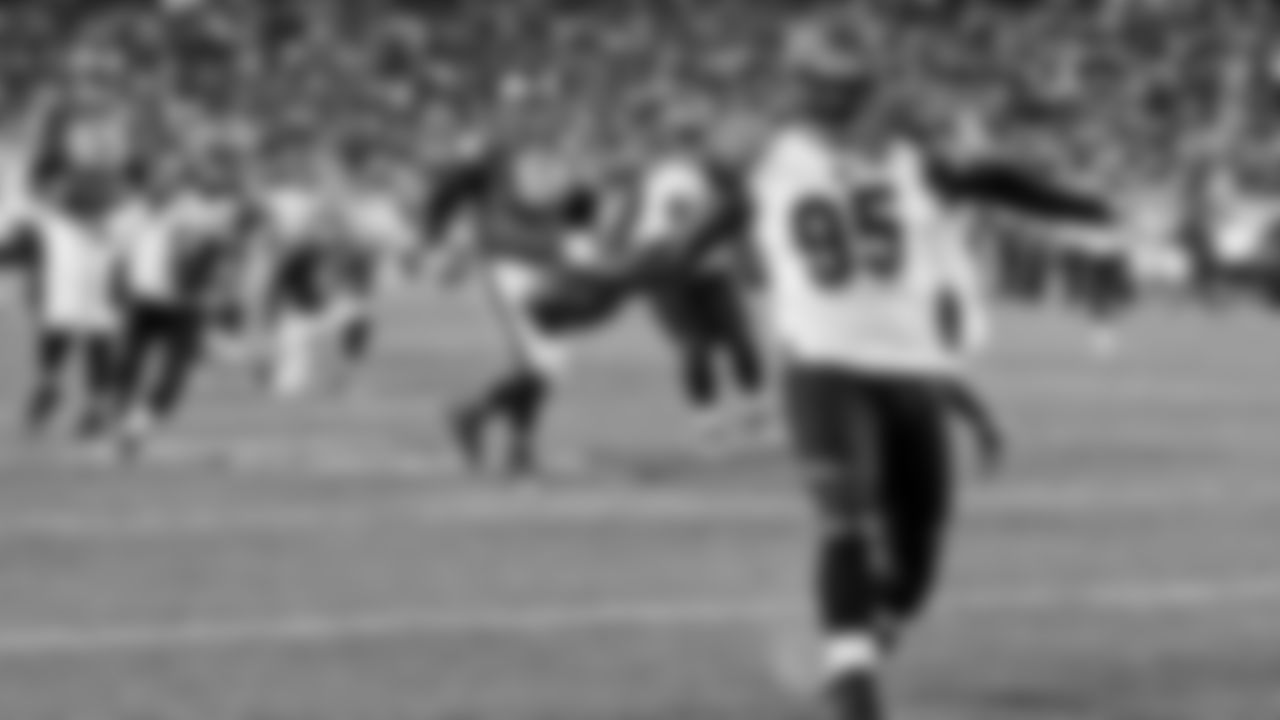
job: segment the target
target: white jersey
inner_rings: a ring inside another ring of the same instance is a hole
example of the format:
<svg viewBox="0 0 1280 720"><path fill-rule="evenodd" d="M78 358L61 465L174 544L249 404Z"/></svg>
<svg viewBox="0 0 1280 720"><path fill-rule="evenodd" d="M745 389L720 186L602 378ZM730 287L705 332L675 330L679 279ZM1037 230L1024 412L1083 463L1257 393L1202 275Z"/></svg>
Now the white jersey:
<svg viewBox="0 0 1280 720"><path fill-rule="evenodd" d="M268 190L264 198L263 209L275 239L287 242L303 240L319 232L328 220L328 214L322 194L299 186L284 185Z"/></svg>
<svg viewBox="0 0 1280 720"><path fill-rule="evenodd" d="M369 191L355 191L346 197L341 211L346 231L354 241L366 244L373 250L397 253L406 252L415 245L416 232L407 214L395 196L385 193L377 193Z"/></svg>
<svg viewBox="0 0 1280 720"><path fill-rule="evenodd" d="M112 234L122 253L122 281L129 295L136 299L154 302L168 302L174 299L178 292L174 270L179 250L178 237L171 222L162 209L144 201L139 200L125 204L114 213L111 223Z"/></svg>
<svg viewBox="0 0 1280 720"><path fill-rule="evenodd" d="M767 280L766 306L783 353L798 362L900 374L945 375L957 371L965 349L977 340L969 313L976 298L976 278L964 247L965 222L943 207L927 181L920 157L903 146L872 162L849 154L808 128L793 128L779 134L768 148L752 180L755 215L753 235ZM946 297L958 311L960 328L947 329Z"/></svg>
<svg viewBox="0 0 1280 720"><path fill-rule="evenodd" d="M117 328L119 320L117 288L119 250L104 224L76 219L52 208L34 209L31 219L40 241L37 286L37 303L42 322L51 327L67 330L98 332L110 332Z"/></svg>
<svg viewBox="0 0 1280 720"><path fill-rule="evenodd" d="M239 209L233 201L195 191L181 194L166 207L166 215L175 232L184 237L202 240L218 239L228 233L236 221Z"/></svg>
<svg viewBox="0 0 1280 720"><path fill-rule="evenodd" d="M670 241L683 230L709 212L715 200L715 191L705 170L695 158L672 156L661 161L648 169L641 183L634 239L643 248Z"/></svg>

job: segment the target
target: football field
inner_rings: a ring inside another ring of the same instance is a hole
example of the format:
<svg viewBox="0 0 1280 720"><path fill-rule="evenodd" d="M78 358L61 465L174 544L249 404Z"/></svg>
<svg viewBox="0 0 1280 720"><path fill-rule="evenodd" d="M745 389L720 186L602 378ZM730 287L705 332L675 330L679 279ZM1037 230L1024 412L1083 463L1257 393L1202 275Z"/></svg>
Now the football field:
<svg viewBox="0 0 1280 720"><path fill-rule="evenodd" d="M285 406L271 402L238 371L221 369L203 381L189 415L151 461L130 469L56 446L28 443L8 423L0 437L0 720L765 720L814 718L806 693L808 526L802 497L773 436L707 456L692 445L666 357L641 316L586 345L556 415L549 447L581 452L585 463L537 485L516 487L460 474L439 423L442 408L501 362L491 323L476 301L416 293L387 308L388 332L368 374L342 393ZM1005 312L983 380L1008 428L1011 454L1004 477L987 483L967 470L959 530L944 593L891 671L896 717L929 720L1266 720L1280 715L1280 324L1250 309L1224 313L1152 307L1133 320L1123 352L1108 362L1091 356L1082 324L1053 312ZM20 323L11 314L4 319L0 390L9 418L20 410L26 349Z"/></svg>

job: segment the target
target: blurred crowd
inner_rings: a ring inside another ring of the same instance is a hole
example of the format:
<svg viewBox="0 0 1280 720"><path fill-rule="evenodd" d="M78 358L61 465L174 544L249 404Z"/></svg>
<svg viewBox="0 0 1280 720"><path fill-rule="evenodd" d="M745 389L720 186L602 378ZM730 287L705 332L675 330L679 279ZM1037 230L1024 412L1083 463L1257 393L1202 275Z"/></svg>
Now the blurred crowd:
<svg viewBox="0 0 1280 720"><path fill-rule="evenodd" d="M984 131L1012 150L1108 177L1119 173L1164 177L1208 150L1256 166L1279 150L1273 119L1280 107L1272 73L1280 73L1280 10L1262 0L768 0L287 0L11 0L0 6L0 72L11 117L52 94L98 93L148 127L147 140L197 145L267 143L274 151L354 136L400 158L433 152L458 130L497 123L509 131L611 151L634 150L644 142L653 101L679 95L713 105L726 121L746 121L770 106L772 38L788 18L819 14L846 28L891 81L892 89L943 109L973 114Z"/></svg>
<svg viewBox="0 0 1280 720"><path fill-rule="evenodd" d="M882 79L880 98L889 116L903 108L961 118L967 141L999 154L1049 167L1117 200L1126 244L1164 244L1183 231L1191 208L1213 208L1224 217L1200 221L1244 248L1257 246L1279 220L1270 200L1280 164L1280 5L1262 0L492 0L10 0L0 5L0 113L6 154L29 152L59 119L95 117L87 144L99 152L142 150L150 162L186 166L169 174L285 178L314 174L318 157L359 157L365 166L412 178L479 134L492 132L549 149L593 167L634 167L649 157L675 102L717 128L709 137L725 155L747 152L781 98L774 78L778 32L794 19L818 17L844 32Z"/></svg>

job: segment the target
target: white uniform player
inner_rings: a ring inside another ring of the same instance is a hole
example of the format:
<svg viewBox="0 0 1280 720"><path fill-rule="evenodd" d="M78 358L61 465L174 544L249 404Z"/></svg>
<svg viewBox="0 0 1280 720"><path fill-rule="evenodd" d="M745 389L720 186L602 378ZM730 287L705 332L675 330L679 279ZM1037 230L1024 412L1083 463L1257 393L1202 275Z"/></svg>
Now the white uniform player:
<svg viewBox="0 0 1280 720"><path fill-rule="evenodd" d="M914 152L902 144L880 161L848 160L807 129L799 128L782 135L769 150L755 182L758 250L770 275L766 303L781 350L808 361L902 374L948 374L958 369L962 349L973 347L981 337L976 323L957 337L943 331L947 303L976 310L976 276L965 251L964 222L944 208L928 187Z"/></svg>
<svg viewBox="0 0 1280 720"><path fill-rule="evenodd" d="M271 298L269 372L271 389L280 397L297 397L308 391L314 383L317 363L316 350L325 330L325 312L329 306L329 289L325 283L327 259L319 243L329 240L335 229L335 213L327 204L325 195L317 189L297 184L282 184L270 189L264 196L262 209L273 260L267 273L268 294Z"/></svg>
<svg viewBox="0 0 1280 720"><path fill-rule="evenodd" d="M116 339L122 322L119 298L119 251L106 227L104 198L84 196L76 199L60 198L58 203L30 205L26 219L28 231L11 237L27 239L32 245L31 288L37 328L35 378L27 410L28 428L40 432L60 404L68 370L76 371L84 400L79 430L88 437L105 429L113 410Z"/></svg>
<svg viewBox="0 0 1280 720"><path fill-rule="evenodd" d="M957 161L926 155L929 136L917 132L918 116L898 118L894 126L876 128L862 112L874 89L870 77L825 34L798 37L795 59L804 94L797 119L769 142L752 178L754 240L765 281L764 302L783 365L785 405L794 447L813 490L824 531L818 553L820 622L824 636L823 663L841 720L882 718L878 687L880 658L928 604L937 577L950 516L953 476L947 424L953 417L968 422L990 463L999 458L1001 438L983 404L965 381L966 357L981 346L986 333L974 266L966 253L969 218L959 203L980 200L1031 213L1091 223L1108 222L1110 213L1100 201L1049 185L1021 169L993 161Z"/></svg>
<svg viewBox="0 0 1280 720"><path fill-rule="evenodd" d="M964 311L973 297L963 270L960 230L933 189L931 171L909 146L878 141L851 143L848 129L858 125L872 89L871 80L827 34L797 35L787 49L801 91L796 119L768 141L751 176L752 238L764 281L762 304L778 348L787 420L794 449L813 492L823 531L818 549L818 600L823 669L839 720L876 720L882 716L878 677L881 657L894 630L920 613L931 592L949 511L951 472L945 422L953 409L963 408L993 449L997 438L981 407L959 382L964 350L973 339Z"/></svg>
<svg viewBox="0 0 1280 720"><path fill-rule="evenodd" d="M120 318L116 297L119 255L118 248L111 242L109 233L103 232L94 220L70 216L56 208L40 208L34 212L33 221L40 238L41 267L37 283L36 300L42 324L49 329L76 335L108 336L118 329Z"/></svg>

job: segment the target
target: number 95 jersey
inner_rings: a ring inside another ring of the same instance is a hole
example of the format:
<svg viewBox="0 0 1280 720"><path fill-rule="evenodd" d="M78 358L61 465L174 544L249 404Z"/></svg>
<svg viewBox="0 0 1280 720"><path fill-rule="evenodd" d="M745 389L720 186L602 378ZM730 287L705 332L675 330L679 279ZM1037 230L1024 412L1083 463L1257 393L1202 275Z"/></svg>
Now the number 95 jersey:
<svg viewBox="0 0 1280 720"><path fill-rule="evenodd" d="M783 353L796 362L895 374L947 375L958 370L965 355L977 344L981 332L976 274L965 246L965 218L942 205L929 184L920 158L904 145L873 161L852 155L811 129L794 128L781 132L767 148L752 178L754 217L753 239L768 282L766 306Z"/></svg>

